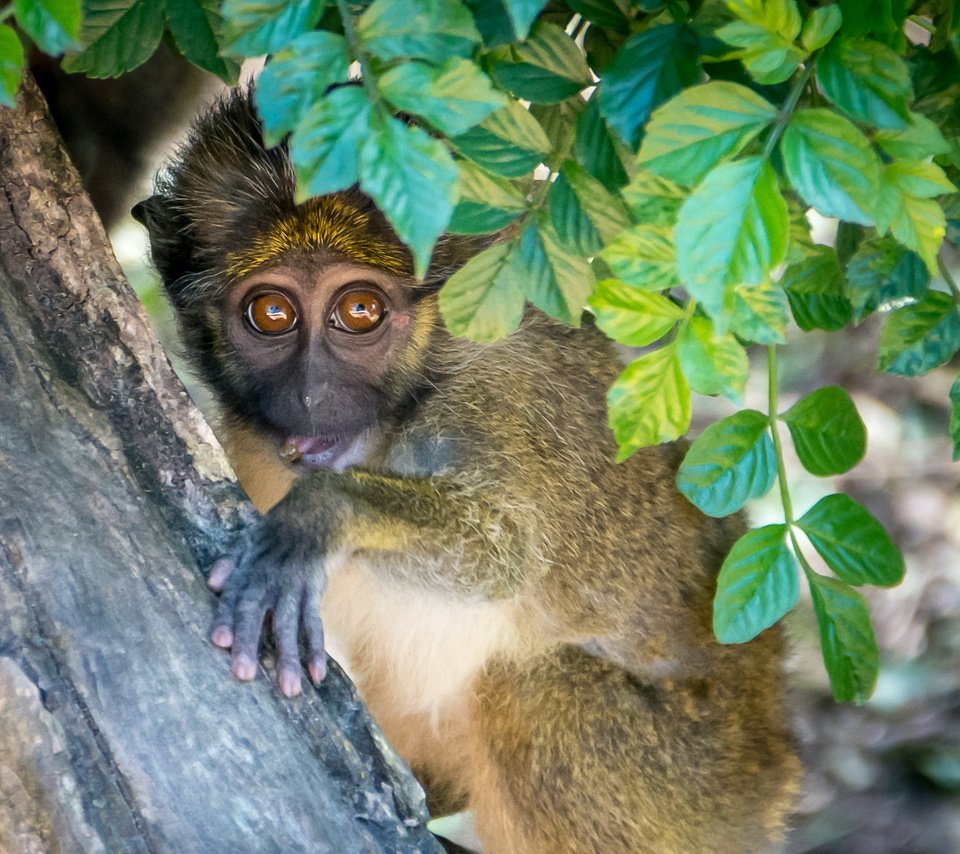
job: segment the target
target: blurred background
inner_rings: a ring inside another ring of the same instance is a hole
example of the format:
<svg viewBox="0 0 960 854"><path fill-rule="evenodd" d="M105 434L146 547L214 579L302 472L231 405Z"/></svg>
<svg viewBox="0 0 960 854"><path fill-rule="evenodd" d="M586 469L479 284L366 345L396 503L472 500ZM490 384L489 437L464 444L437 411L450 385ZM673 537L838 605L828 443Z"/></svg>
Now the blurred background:
<svg viewBox="0 0 960 854"><path fill-rule="evenodd" d="M782 407L820 386L836 383L850 391L868 428L869 444L865 460L848 474L831 480L808 476L796 460L789 460L792 495L798 516L825 494L841 489L866 506L886 527L906 558L905 582L893 590L863 589L869 599L883 664L875 694L864 706L838 705L832 699L820 656L814 616L807 600L787 620L793 651L789 665L796 734L808 771L787 847L788 852L943 854L960 851L960 492L948 434L948 392L959 367L955 364L911 380L875 373L878 319L874 315L857 328L836 334L807 333L782 351ZM144 66L117 80L98 81L63 74L38 55L31 66L49 101L64 140L107 227L120 262L155 323L168 354L203 410L209 404L178 358L174 327L149 262L144 231L127 213L133 203L150 195L151 177L185 131L192 116L217 95L223 85L164 48ZM697 397L694 432L734 409L724 401ZM765 410L766 382L763 360L756 362L745 405ZM776 492L750 509L757 523L782 521ZM820 241L829 240L829 224L820 224ZM960 267L960 256L947 259L953 269Z"/></svg>

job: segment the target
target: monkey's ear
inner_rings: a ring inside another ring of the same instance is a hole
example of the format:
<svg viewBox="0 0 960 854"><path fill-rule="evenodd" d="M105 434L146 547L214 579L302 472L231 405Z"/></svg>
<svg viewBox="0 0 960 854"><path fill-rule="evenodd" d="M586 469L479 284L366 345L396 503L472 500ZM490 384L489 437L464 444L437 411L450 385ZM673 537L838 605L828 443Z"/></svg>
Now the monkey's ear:
<svg viewBox="0 0 960 854"><path fill-rule="evenodd" d="M160 195L154 195L132 207L131 215L147 229L153 262L159 273L165 287L174 303L178 305L178 295L183 278L193 271L191 247L185 231L166 198Z"/></svg>

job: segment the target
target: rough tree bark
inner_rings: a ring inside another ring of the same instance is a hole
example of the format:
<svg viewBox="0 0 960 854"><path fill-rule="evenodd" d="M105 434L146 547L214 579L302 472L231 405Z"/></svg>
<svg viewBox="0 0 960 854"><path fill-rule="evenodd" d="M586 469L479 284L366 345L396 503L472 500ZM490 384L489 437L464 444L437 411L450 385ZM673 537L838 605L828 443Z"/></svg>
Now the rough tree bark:
<svg viewBox="0 0 960 854"><path fill-rule="evenodd" d="M291 703L278 697L268 678L244 686L231 680L226 657L207 642L212 600L196 567L208 564L252 511L237 490L219 447L168 366L136 298L126 284L75 172L59 146L35 87L26 85L16 110L0 110L0 851L218 852L223 851L440 851L427 831L422 793L382 736L336 666L322 687Z"/></svg>

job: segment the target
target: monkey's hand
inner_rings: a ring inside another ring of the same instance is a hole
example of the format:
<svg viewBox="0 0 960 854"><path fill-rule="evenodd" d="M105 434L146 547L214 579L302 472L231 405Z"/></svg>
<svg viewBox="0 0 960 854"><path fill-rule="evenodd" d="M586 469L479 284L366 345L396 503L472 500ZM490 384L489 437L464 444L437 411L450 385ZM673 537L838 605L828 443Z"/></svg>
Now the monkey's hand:
<svg viewBox="0 0 960 854"><path fill-rule="evenodd" d="M211 638L218 647L232 650L232 673L240 680L252 680L256 677L259 642L266 613L272 611L272 623L277 652L277 670L280 690L287 697L297 696L301 690L301 668L298 639L301 627L305 638L307 668L313 683L318 683L326 676L326 660L320 602L326 586L326 575L317 560L318 549L303 542L303 529L293 530L285 524L281 508L276 509L247 531L242 544L231 557L218 560L209 573L208 585L221 593Z"/></svg>

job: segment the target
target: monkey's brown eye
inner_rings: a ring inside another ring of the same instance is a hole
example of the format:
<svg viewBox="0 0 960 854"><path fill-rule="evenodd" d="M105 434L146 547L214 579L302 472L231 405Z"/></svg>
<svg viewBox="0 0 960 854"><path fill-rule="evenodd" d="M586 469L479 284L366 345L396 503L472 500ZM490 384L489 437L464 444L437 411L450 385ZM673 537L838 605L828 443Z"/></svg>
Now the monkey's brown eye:
<svg viewBox="0 0 960 854"><path fill-rule="evenodd" d="M296 310L290 299L279 293L263 293L253 297L247 304L245 312L246 318L255 331L268 335L278 335L291 331L297 324L298 318Z"/></svg>
<svg viewBox="0 0 960 854"><path fill-rule="evenodd" d="M337 328L352 333L363 333L372 331L379 326L386 314L386 309L382 295L374 289L358 288L344 293L335 304L329 322Z"/></svg>

